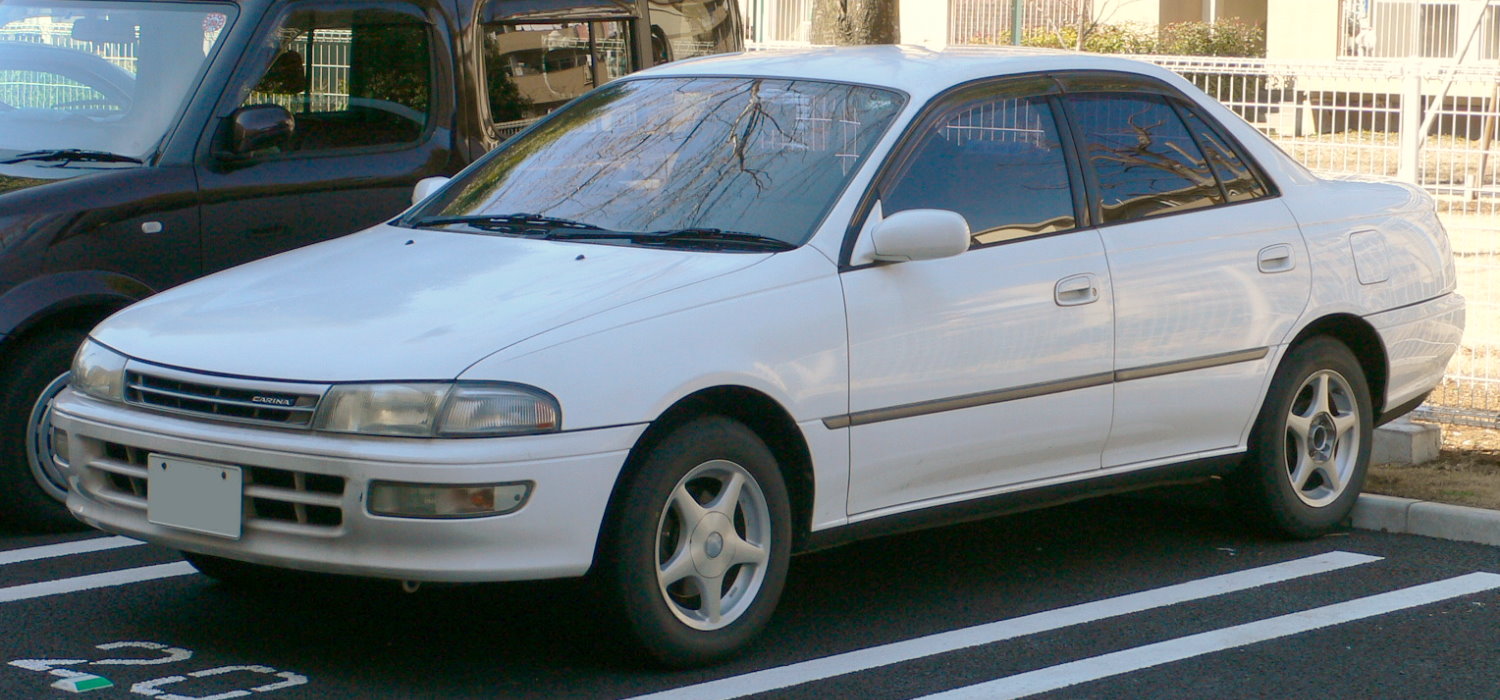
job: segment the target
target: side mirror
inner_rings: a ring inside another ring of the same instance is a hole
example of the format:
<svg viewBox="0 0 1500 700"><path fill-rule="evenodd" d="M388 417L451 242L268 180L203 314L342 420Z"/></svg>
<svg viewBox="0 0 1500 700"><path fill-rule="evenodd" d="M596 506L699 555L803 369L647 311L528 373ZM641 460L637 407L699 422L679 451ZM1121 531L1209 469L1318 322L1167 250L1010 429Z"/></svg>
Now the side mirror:
<svg viewBox="0 0 1500 700"><path fill-rule="evenodd" d="M871 235L874 250L873 258L880 261L901 262L936 259L955 256L966 251L970 244L970 231L966 219L956 212L936 209L915 209L895 213L877 224Z"/></svg>
<svg viewBox="0 0 1500 700"><path fill-rule="evenodd" d="M270 104L242 106L230 115L224 149L217 155L230 158L241 158L255 151L285 144L294 133L295 123L291 114L282 106Z"/></svg>
<svg viewBox="0 0 1500 700"><path fill-rule="evenodd" d="M447 177L438 176L432 177L424 178L416 183L414 187L411 199L411 204L414 205L425 199L451 180Z"/></svg>

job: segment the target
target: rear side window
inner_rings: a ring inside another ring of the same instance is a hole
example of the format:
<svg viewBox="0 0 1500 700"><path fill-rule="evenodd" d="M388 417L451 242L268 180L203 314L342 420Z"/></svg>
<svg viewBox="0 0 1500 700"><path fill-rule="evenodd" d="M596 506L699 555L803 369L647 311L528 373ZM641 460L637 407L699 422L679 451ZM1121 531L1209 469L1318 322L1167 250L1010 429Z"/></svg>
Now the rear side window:
<svg viewBox="0 0 1500 700"><path fill-rule="evenodd" d="M1068 170L1052 109L1046 97L1021 97L1002 95L965 100L950 110L929 129L881 199L886 215L904 210L926 208L953 210L966 217L976 246L1071 229L1077 225Z"/></svg>
<svg viewBox="0 0 1500 700"><path fill-rule="evenodd" d="M1177 102L1177 106L1192 134L1196 137L1214 172L1223 186L1229 202L1246 201L1266 196L1267 189L1254 172L1226 143L1224 138L1214 131L1190 106Z"/></svg>
<svg viewBox="0 0 1500 700"><path fill-rule="evenodd" d="M1122 93L1084 93L1065 96L1083 139L1083 158L1097 176L1098 204L1103 223L1114 223L1221 204L1226 201L1208 161L1180 117L1164 97L1152 94Z"/></svg>

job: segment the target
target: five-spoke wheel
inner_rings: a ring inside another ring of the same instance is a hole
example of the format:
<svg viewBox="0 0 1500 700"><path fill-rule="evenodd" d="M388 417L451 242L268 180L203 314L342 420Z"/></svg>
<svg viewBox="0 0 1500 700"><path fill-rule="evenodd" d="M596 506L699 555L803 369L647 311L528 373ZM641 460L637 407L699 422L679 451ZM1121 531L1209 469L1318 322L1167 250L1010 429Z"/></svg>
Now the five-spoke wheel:
<svg viewBox="0 0 1500 700"><path fill-rule="evenodd" d="M710 663L736 653L766 624L777 602L785 578L790 549L790 509L785 485L776 460L762 440L746 426L722 416L703 416L681 424L659 440L651 441L622 484L608 529L600 573L619 614L642 649L659 662L673 667Z"/></svg>
<svg viewBox="0 0 1500 700"><path fill-rule="evenodd" d="M1292 346L1277 371L1251 437L1251 450L1244 465L1230 482L1231 492L1248 510L1249 515L1274 533L1295 538L1313 537L1328 532L1348 515L1361 489L1368 464L1374 424L1371 401L1363 369L1347 346L1328 337L1314 337Z"/></svg>

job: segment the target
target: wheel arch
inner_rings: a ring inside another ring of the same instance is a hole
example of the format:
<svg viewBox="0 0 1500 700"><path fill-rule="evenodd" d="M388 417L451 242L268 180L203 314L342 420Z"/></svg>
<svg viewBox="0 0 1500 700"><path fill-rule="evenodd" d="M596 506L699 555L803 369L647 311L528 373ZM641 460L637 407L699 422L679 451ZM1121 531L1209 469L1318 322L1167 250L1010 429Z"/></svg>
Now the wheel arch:
<svg viewBox="0 0 1500 700"><path fill-rule="evenodd" d="M1385 409L1386 391L1389 378L1389 359L1383 342L1375 328L1362 318L1352 314L1340 313L1321 317L1302 329L1288 345L1289 349L1311 338L1321 336L1330 337L1343 343L1355 356L1364 372L1371 394L1370 398L1374 416L1380 416Z"/></svg>
<svg viewBox="0 0 1500 700"><path fill-rule="evenodd" d="M99 271L76 271L33 278L0 295L0 335L4 340L0 345L0 353L7 354L24 339L56 329L79 327L86 331L112 313L152 294L153 290L142 282L122 274Z"/></svg>
<svg viewBox="0 0 1500 700"><path fill-rule="evenodd" d="M696 417L707 415L719 415L741 422L764 441L775 457L787 489L792 514L793 552L800 551L809 534L815 493L811 452L789 412L779 403L765 393L743 386L722 385L701 389L680 399L669 407L650 424L631 449L610 496L604 519L604 531L614 521L624 486L656 444L676 428ZM606 544L602 536L596 546L596 561L600 550Z"/></svg>

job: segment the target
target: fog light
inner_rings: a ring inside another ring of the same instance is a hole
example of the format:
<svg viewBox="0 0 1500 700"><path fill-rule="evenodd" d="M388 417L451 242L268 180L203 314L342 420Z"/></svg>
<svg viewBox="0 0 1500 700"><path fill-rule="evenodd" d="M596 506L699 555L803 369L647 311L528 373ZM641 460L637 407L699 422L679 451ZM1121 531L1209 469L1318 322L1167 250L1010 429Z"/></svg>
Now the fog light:
<svg viewBox="0 0 1500 700"><path fill-rule="evenodd" d="M462 518L498 515L515 511L525 504L532 487L531 482L518 482L484 485L439 485L376 481L370 485L368 509L372 514L400 517L425 518Z"/></svg>
<svg viewBox="0 0 1500 700"><path fill-rule="evenodd" d="M58 466L65 468L69 467L68 442L68 436L66 432L53 426L50 435L50 446L53 459Z"/></svg>

